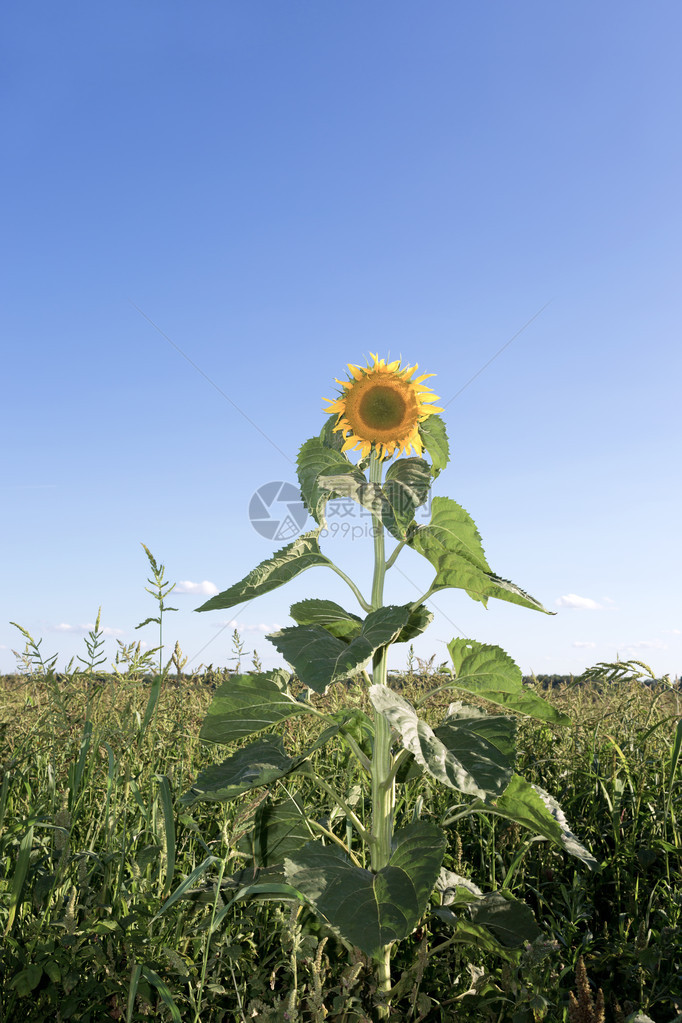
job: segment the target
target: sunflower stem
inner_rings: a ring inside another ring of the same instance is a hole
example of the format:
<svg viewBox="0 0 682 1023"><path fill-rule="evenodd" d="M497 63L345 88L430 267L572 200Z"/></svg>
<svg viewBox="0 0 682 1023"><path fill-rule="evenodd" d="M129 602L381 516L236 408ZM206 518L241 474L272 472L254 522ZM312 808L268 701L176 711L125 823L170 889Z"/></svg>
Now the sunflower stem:
<svg viewBox="0 0 682 1023"><path fill-rule="evenodd" d="M375 711L375 732L371 774L372 784L372 832L371 859L372 869L375 873L386 867L390 859L392 842L395 804L395 783L391 750L391 724L384 715ZM383 605L383 592L386 567L383 524L380 518L373 514L374 550L374 570L372 590L372 607L375 611ZM391 948L390 944L383 947L376 969L378 994L387 996L391 986L390 961ZM387 645L377 650L373 658L373 684L386 686L387 682ZM380 486L382 479L382 458L373 450L370 465L370 482ZM389 1018L389 1002L387 1000L377 1008L377 1017L381 1020Z"/></svg>
<svg viewBox="0 0 682 1023"><path fill-rule="evenodd" d="M401 551L406 544L408 540L401 540L392 552L385 564L386 571L392 567Z"/></svg>
<svg viewBox="0 0 682 1023"><path fill-rule="evenodd" d="M351 589L363 610L368 613L373 610L373 606L366 601L359 589L350 577L345 574L341 569L332 562L327 566L338 574L347 584Z"/></svg>
<svg viewBox="0 0 682 1023"><path fill-rule="evenodd" d="M414 611L421 605L435 592L432 585L421 597L410 605L410 611Z"/></svg>

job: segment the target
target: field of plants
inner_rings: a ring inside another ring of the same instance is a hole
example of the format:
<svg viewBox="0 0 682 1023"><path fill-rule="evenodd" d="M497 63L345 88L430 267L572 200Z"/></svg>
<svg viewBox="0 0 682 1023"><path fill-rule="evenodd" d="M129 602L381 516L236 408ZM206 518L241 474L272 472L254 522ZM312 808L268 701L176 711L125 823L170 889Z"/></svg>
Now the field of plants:
<svg viewBox="0 0 682 1023"><path fill-rule="evenodd" d="M313 778L301 772L224 801L180 803L201 772L225 756L225 749L198 739L215 688L235 670L182 674L182 653L158 676L132 647L110 673L102 673L96 662L101 636L94 630L79 668L60 674L28 636L21 672L0 680L0 1018L7 1023L164 1019L206 1023L261 1021L371 1020L375 1017L376 979L368 957L333 934L304 904L272 895L233 900L256 863L252 828L285 798L304 806L316 832L333 840L345 837L349 824ZM438 822L448 835L443 865L482 892L513 896L531 910L541 933L501 955L472 934L453 938L435 897L410 935L395 947L390 1019L434 1021L559 1021L682 1020L682 863L679 693L669 681L649 678L645 666L632 662L596 668L581 679L523 681L571 718L568 728L520 718L516 768L559 800L572 830L598 860L596 871L506 819L459 812L466 799L424 777L399 779L398 815ZM370 813L356 758L342 745L309 754L325 758L325 772L361 821ZM435 668L413 659L406 675L390 677L391 686L413 702L440 680ZM367 708L365 687L341 682L311 700L330 715L350 706ZM313 715L280 724L288 752L309 748L321 729ZM423 710L436 721L449 701L444 693ZM266 832L271 845L277 838L277 827Z"/></svg>
<svg viewBox="0 0 682 1023"><path fill-rule="evenodd" d="M681 717L679 687L637 662L602 664L576 680L525 679L504 649L463 637L447 643L449 661L438 666L415 659L411 642L431 625L430 595L456 588L484 606L491 598L547 614L539 600L491 570L475 523L463 507L447 497L433 497L428 524L414 519L450 456L446 429L417 370L374 357L372 366L354 367L320 434L302 444L296 465L302 498L316 524L196 610L225 611L281 586L310 567L323 567L343 578L365 617L317 595L296 602L288 609L294 623L267 636L292 670L265 671L234 630L232 668L184 673L187 662L178 644L164 665L164 620L173 586L147 547L149 588L159 611L136 627L159 626L156 648L122 644L108 673L99 613L81 655L63 673L24 627L19 674L2 679L0 818L0 922L4 935L0 966L0 1012L7 1023L164 1019L192 1023L267 1021L354 1023L406 1021L634 1023L682 1021ZM349 498L371 514L374 558L371 594L362 589L321 550L327 503ZM384 599L386 576L407 546L433 566L432 585L412 603L396 605ZM391 645L409 650L405 675L388 674ZM361 451L357 464L345 452L354 445Z"/></svg>

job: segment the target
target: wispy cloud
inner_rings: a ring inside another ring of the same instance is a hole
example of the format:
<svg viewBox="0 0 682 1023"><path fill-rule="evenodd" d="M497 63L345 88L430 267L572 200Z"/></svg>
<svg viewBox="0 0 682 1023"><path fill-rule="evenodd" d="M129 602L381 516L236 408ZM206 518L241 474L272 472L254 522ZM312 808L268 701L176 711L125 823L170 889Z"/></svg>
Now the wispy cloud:
<svg viewBox="0 0 682 1023"><path fill-rule="evenodd" d="M594 610L599 610L603 609L603 605L590 598L580 596L576 594L567 594L558 598L555 602L555 606L575 609Z"/></svg>
<svg viewBox="0 0 682 1023"><path fill-rule="evenodd" d="M278 623L259 623L255 624L243 623L233 619L213 624L214 627L222 629L227 628L236 629L240 632L259 632L264 634L279 631L283 626Z"/></svg>
<svg viewBox="0 0 682 1023"><path fill-rule="evenodd" d="M594 642L590 641L579 641L577 640L572 643L572 647L577 648L593 649L598 645Z"/></svg>
<svg viewBox="0 0 682 1023"><path fill-rule="evenodd" d="M59 624L47 626L47 630L58 632L81 635L85 635L95 629L95 623L73 625L66 623L59 623ZM100 630L103 635L109 637L116 637L124 634L124 630L110 627L103 627Z"/></svg>
<svg viewBox="0 0 682 1023"><path fill-rule="evenodd" d="M663 650L667 649L666 645L659 639L652 640L643 640L622 646L622 649L635 651L640 650Z"/></svg>
<svg viewBox="0 0 682 1023"><path fill-rule="evenodd" d="M213 583L207 580L200 582L196 582L185 580L177 583L173 592L179 594L207 595L209 596L217 594L219 591L217 586Z"/></svg>

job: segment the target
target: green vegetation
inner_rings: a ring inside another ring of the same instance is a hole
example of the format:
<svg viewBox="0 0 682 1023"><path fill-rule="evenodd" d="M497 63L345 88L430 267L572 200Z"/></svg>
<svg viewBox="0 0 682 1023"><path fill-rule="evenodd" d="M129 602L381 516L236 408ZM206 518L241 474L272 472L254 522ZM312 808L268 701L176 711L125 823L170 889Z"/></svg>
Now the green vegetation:
<svg viewBox="0 0 682 1023"><path fill-rule="evenodd" d="M332 421L300 448L298 470L302 498L317 524L196 610L232 609L316 566L333 570L347 583L365 618L321 597L301 600L289 608L295 624L268 637L293 670L241 670L248 655L236 629L233 638L236 669L183 675L186 660L178 644L164 667L163 624L173 586L146 546L157 613L137 626L158 625L158 646L143 653L140 644L120 645L112 673L104 673L100 613L85 642L86 654L61 675L24 628L23 674L4 679L3 764L0 786L1 920L4 936L0 1006L6 1021L164 1019L205 1023L224 1021L444 1021L604 1023L607 1010L614 1023L682 1020L679 808L682 729L677 689L638 662L599 665L581 679L545 691L539 680L526 680L505 650L466 638L448 643L449 662L434 670L410 656L406 675L388 675L388 649L423 634L433 617L424 602L437 590L457 587L485 606L490 597L544 612L539 601L491 571L472 517L450 498L433 498L430 523L418 526L413 516L449 459L445 426L432 409L420 417L409 373L381 363L348 381L342 405L367 449L356 466ZM371 513L375 566L370 598L320 550L327 502L348 497ZM425 557L436 571L430 586L413 604L384 603L385 578L406 546ZM432 458L399 458L386 469L372 437L384 415L397 419L382 443L425 452Z"/></svg>
<svg viewBox="0 0 682 1023"><path fill-rule="evenodd" d="M101 672L99 618L80 667L59 675L28 635L22 673L1 679L0 818L0 1019L9 1023L161 1019L208 1023L255 1020L370 1020L375 1010L376 981L369 957L349 950L296 901L231 901L252 874L254 834L286 841L291 823L281 807L305 804L310 820L345 842L349 824L312 777L283 778L227 802L182 804L179 798L218 757L220 748L197 739L216 687L235 675L226 671L184 676L178 646L163 675L150 677L151 664L137 648L121 648L115 673ZM581 680L568 680L541 693L572 722L567 728L523 718L519 724L516 768L559 800L572 828L601 864L597 872L505 818L459 813L468 800L424 776L402 781L399 812L439 824L448 835L444 866L474 889L514 897L530 908L542 937L502 956L475 942L475 913L467 906L460 915L471 924L471 942L453 941L447 893L433 895L428 910L394 955L392 1020L522 1021L567 1019L578 959L583 958L594 994L603 989L607 1023L643 1013L658 1023L670 1023L682 1013L682 883L680 819L682 725L677 693L667 680L648 679L643 665L601 665ZM325 758L325 772L361 821L370 815L355 759L340 745L311 755ZM311 695L314 706L327 714L370 711L365 687L335 683L325 696ZM405 677L392 676L390 685L414 703L445 679L413 659ZM278 725L290 756L311 747L320 731L311 715ZM440 721L449 699L442 693L423 707L426 719Z"/></svg>
<svg viewBox="0 0 682 1023"><path fill-rule="evenodd" d="M458 588L485 607L490 597L545 612L540 602L492 571L475 524L462 506L444 496L432 499L430 523L418 526L414 510L428 502L431 485L450 460L446 426L431 408L421 416L415 394L424 378L408 383L414 369L399 370L399 361L386 366L373 355L376 365L366 370L350 367L353 377L332 409L348 419L331 420L298 451L297 472L303 501L317 524L196 610L227 610L268 592L315 566L333 570L345 581L366 617L362 618L333 601L313 597L293 604L289 612L296 624L267 636L295 673L279 670L224 679L210 707L199 737L228 746L247 737L261 736L202 772L180 803L231 801L248 792L281 783L285 794L257 811L247 843L251 859L248 871L226 877L237 890L217 919L222 919L238 900L279 898L302 914L309 913L340 942L352 962L363 955L374 964L373 1016L388 1021L411 982L409 970L396 982L402 943L411 937L428 911L446 929L446 946L464 946L517 962L524 945L543 939L529 907L514 895L510 884L485 891L448 862L449 829L471 818L500 818L546 840L594 870L599 863L570 830L557 799L516 771L517 714L556 726L567 726L571 719L523 683L521 671L504 649L467 639L452 639L436 685L413 703L388 676L388 650L423 633L434 617L424 602L439 589ZM371 593L363 597L360 587L321 550L327 503L336 498L350 499L371 513L374 559ZM398 606L385 600L387 576L406 546L426 558L436 572L428 589L416 601ZM271 728L293 724L306 743L293 751ZM383 445L430 456L398 458L386 468ZM302 784L324 794L329 802L322 820ZM449 791L449 806L426 800L435 780ZM338 710L315 702L337 684ZM434 720L433 711L446 691L457 698ZM357 440L364 455L356 465L344 452ZM356 431L350 439L337 435L349 426ZM345 767L340 777L337 766L339 754ZM316 756L326 746L334 753ZM386 541L396 541L387 555ZM341 835L331 824L341 821Z"/></svg>

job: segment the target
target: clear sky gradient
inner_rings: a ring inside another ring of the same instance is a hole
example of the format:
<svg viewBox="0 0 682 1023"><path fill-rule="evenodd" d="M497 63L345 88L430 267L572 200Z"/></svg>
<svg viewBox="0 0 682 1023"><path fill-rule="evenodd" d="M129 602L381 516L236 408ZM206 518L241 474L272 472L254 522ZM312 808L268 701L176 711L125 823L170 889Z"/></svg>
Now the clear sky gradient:
<svg viewBox="0 0 682 1023"><path fill-rule="evenodd" d="M459 634L503 646L525 671L575 673L600 660L641 658L660 674L682 670L680 420L681 339L682 9L677 3L577 2L571 4L380 0L74 3L26 2L5 7L0 23L3 235L1 280L0 671L12 671L23 640L10 621L22 623L62 665L83 646L100 604L110 660L119 641L155 643L154 629L133 626L153 613L144 542L177 583L165 635L169 655L177 638L191 663L229 664L234 626L268 668L282 662L264 634L289 623L288 605L307 596L329 597L358 610L341 580L320 568L233 612L193 613L207 593L226 589L279 546L255 532L247 513L253 492L270 481L295 482L295 453L324 423L322 397L333 398L347 362L362 363L371 351L419 363L444 404L453 457L433 492L455 498L476 519L492 569L541 599L553 617L491 600L487 610L460 591L442 591L431 603L436 622L414 646L420 656L446 660L448 640ZM372 548L358 516L344 538L339 515L327 551L368 590ZM387 577L387 602L413 601L432 579L429 565L408 549Z"/></svg>

